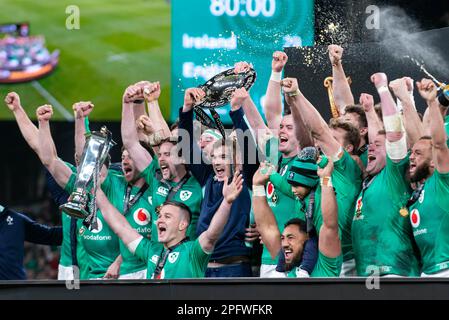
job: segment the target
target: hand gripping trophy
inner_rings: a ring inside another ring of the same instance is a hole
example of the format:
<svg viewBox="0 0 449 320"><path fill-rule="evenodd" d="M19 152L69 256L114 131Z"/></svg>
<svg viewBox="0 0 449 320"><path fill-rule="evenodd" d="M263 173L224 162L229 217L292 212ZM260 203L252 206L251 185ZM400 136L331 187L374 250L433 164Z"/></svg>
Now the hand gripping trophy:
<svg viewBox="0 0 449 320"><path fill-rule="evenodd" d="M116 144L112 139L112 134L104 125L100 131L93 131L87 137L76 178L75 187L66 204L60 206L60 210L66 213L67 215L81 219L86 219L87 224L95 224L96 220L96 205L95 196L98 185L98 180L100 171L108 155L110 148ZM89 201L89 194L91 191L91 201Z"/></svg>

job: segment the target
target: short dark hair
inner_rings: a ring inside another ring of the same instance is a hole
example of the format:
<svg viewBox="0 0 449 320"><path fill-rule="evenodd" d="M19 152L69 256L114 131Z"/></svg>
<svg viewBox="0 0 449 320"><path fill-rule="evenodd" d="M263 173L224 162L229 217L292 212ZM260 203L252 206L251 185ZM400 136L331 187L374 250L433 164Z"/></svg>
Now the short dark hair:
<svg viewBox="0 0 449 320"><path fill-rule="evenodd" d="M284 229L289 226L292 225L297 225L298 227L300 232L308 233L307 232L307 223L303 220L299 218L292 218L285 223L284 228Z"/></svg>
<svg viewBox="0 0 449 320"><path fill-rule="evenodd" d="M180 118L176 119L176 121L172 124L171 125L169 129L171 130L169 131L173 131L173 130L178 128L179 126L179 119Z"/></svg>
<svg viewBox="0 0 449 320"><path fill-rule="evenodd" d="M177 207L185 211L187 211L189 219L189 224L192 219L192 213L189 207L186 205L184 203L173 200L167 200L161 205L164 206L169 205Z"/></svg>
<svg viewBox="0 0 449 320"><path fill-rule="evenodd" d="M360 131L352 124L348 122L346 122L336 118L332 118L330 121L329 126L332 129L338 129L338 128L343 130L346 132L345 137L344 137L347 143L352 145L353 147L353 153L354 153L358 150L360 142Z"/></svg>
<svg viewBox="0 0 449 320"><path fill-rule="evenodd" d="M353 113L358 115L359 117L359 124L360 128L367 127L368 127L368 124L365 112L361 106L359 105L349 105L345 107L345 113Z"/></svg>

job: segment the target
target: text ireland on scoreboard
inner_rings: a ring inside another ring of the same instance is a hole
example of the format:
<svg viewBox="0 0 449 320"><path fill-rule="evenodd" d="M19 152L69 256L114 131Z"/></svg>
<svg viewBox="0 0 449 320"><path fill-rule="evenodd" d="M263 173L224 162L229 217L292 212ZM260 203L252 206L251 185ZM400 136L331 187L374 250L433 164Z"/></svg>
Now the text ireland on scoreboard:
<svg viewBox="0 0 449 320"><path fill-rule="evenodd" d="M175 120L178 115L178 109L183 103L184 89L191 87L195 87L202 84L219 72L231 68L237 61L247 61L252 63L257 72L257 80L250 93L257 107L261 109L267 85L271 72L271 63L272 51L281 50L285 47L313 45L314 37L314 23L313 0L172 0L172 68L171 121ZM231 123L228 116L229 106L217 109L225 123Z"/></svg>

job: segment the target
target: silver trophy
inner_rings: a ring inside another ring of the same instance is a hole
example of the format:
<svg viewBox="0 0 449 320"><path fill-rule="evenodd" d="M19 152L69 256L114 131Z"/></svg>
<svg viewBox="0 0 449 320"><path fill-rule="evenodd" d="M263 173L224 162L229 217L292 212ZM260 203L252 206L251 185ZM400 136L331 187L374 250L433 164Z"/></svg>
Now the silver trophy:
<svg viewBox="0 0 449 320"><path fill-rule="evenodd" d="M96 213L95 192L97 188L99 175L102 165L104 164L110 149L115 143L112 139L112 134L104 125L100 131L94 131L87 137L80 163L78 167L74 191L71 194L67 203L60 206L60 210L68 215L76 218L85 219ZM89 199L88 194L92 189L92 200L89 208Z"/></svg>
<svg viewBox="0 0 449 320"><path fill-rule="evenodd" d="M236 89L244 87L248 91L252 86L256 79L256 73L254 69L250 68L246 71L238 73L235 73L234 68L222 72L216 75L204 84L199 86L206 94L205 98L196 106L204 108L215 108L223 106L231 101L232 94Z"/></svg>

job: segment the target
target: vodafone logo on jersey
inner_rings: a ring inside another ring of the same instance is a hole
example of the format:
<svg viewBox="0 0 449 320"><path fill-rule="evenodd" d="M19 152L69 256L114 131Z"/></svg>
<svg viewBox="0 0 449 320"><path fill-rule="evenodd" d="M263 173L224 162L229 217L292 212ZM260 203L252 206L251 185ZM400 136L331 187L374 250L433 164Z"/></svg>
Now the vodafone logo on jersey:
<svg viewBox="0 0 449 320"><path fill-rule="evenodd" d="M272 198L275 190L274 185L270 182L268 182L267 187L267 198L270 199Z"/></svg>
<svg viewBox="0 0 449 320"><path fill-rule="evenodd" d="M419 226L420 222L420 215L418 210L417 209L413 209L410 215L410 220L413 227L416 228Z"/></svg>
<svg viewBox="0 0 449 320"><path fill-rule="evenodd" d="M101 220L97 218L97 229L92 229L91 232L95 234L97 234L101 232L103 228L103 224Z"/></svg>
<svg viewBox="0 0 449 320"><path fill-rule="evenodd" d="M141 226L144 226L150 223L151 217L150 213L146 209L142 208L138 208L140 209L135 210L133 214L133 218L136 223Z"/></svg>

